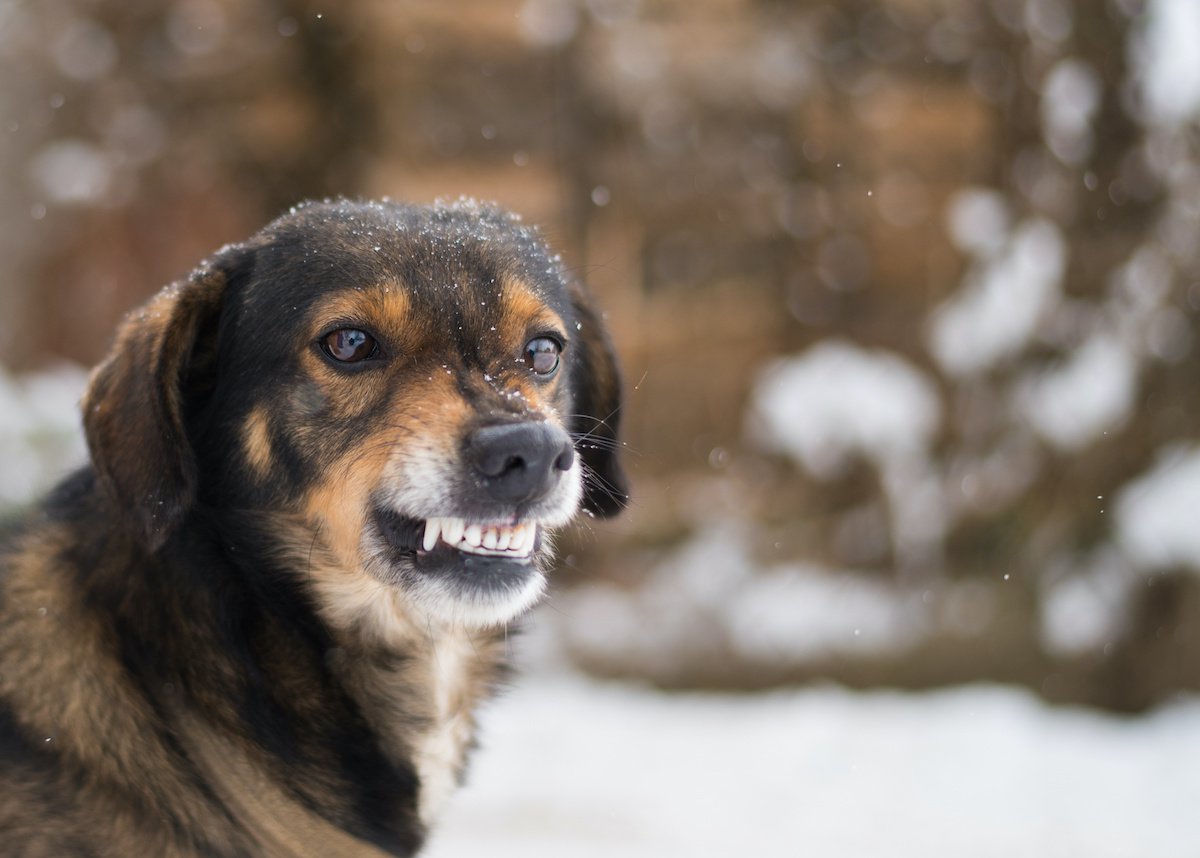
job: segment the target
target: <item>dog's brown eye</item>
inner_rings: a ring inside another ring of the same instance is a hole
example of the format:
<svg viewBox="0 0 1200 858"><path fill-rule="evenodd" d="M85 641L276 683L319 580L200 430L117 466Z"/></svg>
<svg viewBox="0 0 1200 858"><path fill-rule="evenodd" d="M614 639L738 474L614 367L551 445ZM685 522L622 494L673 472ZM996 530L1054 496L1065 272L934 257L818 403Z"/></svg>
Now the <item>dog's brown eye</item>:
<svg viewBox="0 0 1200 858"><path fill-rule="evenodd" d="M322 341L322 347L328 355L339 362L352 363L364 360L372 356L376 350L376 341L368 334L363 331L355 329L338 329L327 334Z"/></svg>
<svg viewBox="0 0 1200 858"><path fill-rule="evenodd" d="M560 362L561 346L555 340L545 337L540 337L532 340L525 346L525 362L533 372L539 376L548 377L554 374L558 368Z"/></svg>

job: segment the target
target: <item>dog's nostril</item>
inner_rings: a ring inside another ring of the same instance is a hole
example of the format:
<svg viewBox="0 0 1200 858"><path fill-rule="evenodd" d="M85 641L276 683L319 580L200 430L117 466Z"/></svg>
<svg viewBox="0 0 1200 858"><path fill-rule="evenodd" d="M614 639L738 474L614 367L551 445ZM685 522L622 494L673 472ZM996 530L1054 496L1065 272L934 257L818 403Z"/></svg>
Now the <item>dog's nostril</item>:
<svg viewBox="0 0 1200 858"><path fill-rule="evenodd" d="M519 456L511 456L505 460L499 472L495 474L487 474L490 476L500 476L511 471L524 469L527 466L525 460Z"/></svg>
<svg viewBox="0 0 1200 858"><path fill-rule="evenodd" d="M484 479L483 487L494 499L506 502L521 503L542 497L554 487L561 472L569 470L574 462L574 451L565 431L546 423L514 423L488 426L476 430L467 437L464 450L467 461L477 474Z"/></svg>

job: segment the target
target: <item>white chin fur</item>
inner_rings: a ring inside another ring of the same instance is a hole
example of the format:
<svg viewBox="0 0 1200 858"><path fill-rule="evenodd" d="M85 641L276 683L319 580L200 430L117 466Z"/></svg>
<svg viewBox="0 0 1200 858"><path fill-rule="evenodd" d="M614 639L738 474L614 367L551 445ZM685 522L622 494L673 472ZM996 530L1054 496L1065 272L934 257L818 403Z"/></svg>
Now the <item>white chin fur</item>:
<svg viewBox="0 0 1200 858"><path fill-rule="evenodd" d="M514 587L498 592L481 592L464 589L458 582L437 580L422 580L409 590L409 594L417 608L433 621L463 628L485 629L509 623L534 606L544 593L546 586L546 575L531 565L528 577Z"/></svg>

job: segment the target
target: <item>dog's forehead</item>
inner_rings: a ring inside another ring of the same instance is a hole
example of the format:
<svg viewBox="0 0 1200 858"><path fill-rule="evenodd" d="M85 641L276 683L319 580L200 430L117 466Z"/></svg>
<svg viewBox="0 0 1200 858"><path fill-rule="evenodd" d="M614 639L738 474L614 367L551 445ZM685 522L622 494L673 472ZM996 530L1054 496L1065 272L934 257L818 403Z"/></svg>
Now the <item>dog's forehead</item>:
<svg viewBox="0 0 1200 858"><path fill-rule="evenodd" d="M534 231L499 209L462 200L456 203L424 207L374 203L326 203L299 208L267 227L262 233L250 302L261 305L305 309L313 302L336 292L403 289L416 310L436 310L439 315L452 306L473 316L513 291L517 284L521 293L545 305L566 320L571 314L561 261L551 256Z"/></svg>

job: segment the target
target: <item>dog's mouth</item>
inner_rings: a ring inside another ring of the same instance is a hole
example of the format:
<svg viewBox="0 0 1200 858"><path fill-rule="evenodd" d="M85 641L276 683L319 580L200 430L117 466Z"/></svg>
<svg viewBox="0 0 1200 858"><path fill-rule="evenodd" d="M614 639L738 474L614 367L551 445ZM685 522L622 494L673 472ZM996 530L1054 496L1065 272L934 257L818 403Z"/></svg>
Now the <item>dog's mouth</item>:
<svg viewBox="0 0 1200 858"><path fill-rule="evenodd" d="M375 510L375 525L391 560L384 578L408 590L417 605L436 618L473 627L488 627L507 622L534 605L545 587L545 576L536 562L544 541L543 526L531 521L509 524L475 522L453 517L436 517L423 520L408 517L388 508Z"/></svg>
<svg viewBox="0 0 1200 858"><path fill-rule="evenodd" d="M540 528L533 522L506 524L472 522L456 517L434 517L423 520L407 517L390 510L377 510L375 516L377 526L393 551L416 558L452 552L467 556L501 559L521 563L530 563L541 542Z"/></svg>

